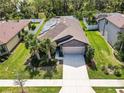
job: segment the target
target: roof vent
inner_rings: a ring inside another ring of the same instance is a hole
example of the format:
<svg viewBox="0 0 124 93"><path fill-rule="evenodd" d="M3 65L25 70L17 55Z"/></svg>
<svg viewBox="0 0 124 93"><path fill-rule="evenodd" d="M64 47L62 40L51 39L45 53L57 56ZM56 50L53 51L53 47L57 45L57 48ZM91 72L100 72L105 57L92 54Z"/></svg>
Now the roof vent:
<svg viewBox="0 0 124 93"><path fill-rule="evenodd" d="M124 17L124 15L121 16Z"/></svg>
<svg viewBox="0 0 124 93"><path fill-rule="evenodd" d="M5 21L2 21L2 23L5 23Z"/></svg>

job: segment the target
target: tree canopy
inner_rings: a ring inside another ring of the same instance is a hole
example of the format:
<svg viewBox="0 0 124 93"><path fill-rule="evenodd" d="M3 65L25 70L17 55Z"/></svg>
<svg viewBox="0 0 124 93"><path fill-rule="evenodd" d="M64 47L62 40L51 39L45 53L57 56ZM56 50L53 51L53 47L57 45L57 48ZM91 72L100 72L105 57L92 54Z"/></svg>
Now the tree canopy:
<svg viewBox="0 0 124 93"><path fill-rule="evenodd" d="M87 13L88 11L105 12L119 12L123 13L124 11L124 1L122 0L33 0L29 2L29 0L0 0L0 19L6 19L6 20L11 18L15 18L15 16L19 16L21 18L39 18L38 13L44 13L46 17L46 18L50 18L54 16L67 15L73 15L79 17L79 18L83 16L85 10Z"/></svg>

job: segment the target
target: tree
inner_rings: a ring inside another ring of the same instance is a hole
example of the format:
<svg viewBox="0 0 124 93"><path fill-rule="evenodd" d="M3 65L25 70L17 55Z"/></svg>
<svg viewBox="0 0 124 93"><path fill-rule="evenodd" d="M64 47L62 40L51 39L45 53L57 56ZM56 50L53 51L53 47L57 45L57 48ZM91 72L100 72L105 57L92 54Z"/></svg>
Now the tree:
<svg viewBox="0 0 124 93"><path fill-rule="evenodd" d="M26 48L30 49L30 51L32 55L36 55L37 59L40 60L41 59L39 53L40 45L39 40L36 38L37 37L31 34L29 34L29 35L25 37L25 44Z"/></svg>
<svg viewBox="0 0 124 93"><path fill-rule="evenodd" d="M34 6L34 10L35 12L34 13L37 19L38 17L39 19L39 14L41 11L42 13L45 5L44 2L44 0L35 0L34 2L33 0L32 6Z"/></svg>
<svg viewBox="0 0 124 93"><path fill-rule="evenodd" d="M5 19L7 22L8 18L9 20L12 13L13 15L14 11L15 13L17 8L15 4L12 0L0 0L0 20ZM17 0L16 1L17 3Z"/></svg>
<svg viewBox="0 0 124 93"><path fill-rule="evenodd" d="M41 50L45 52L48 57L48 61L50 61L52 58L52 52L55 51L56 45L56 43L51 41L51 40L47 38L48 39L43 39L41 42Z"/></svg>
<svg viewBox="0 0 124 93"><path fill-rule="evenodd" d="M20 13L22 13L22 18L24 18L28 19L33 17L34 16L34 12L35 12L33 7L30 2L29 2L25 0L24 1L20 1L19 5Z"/></svg>

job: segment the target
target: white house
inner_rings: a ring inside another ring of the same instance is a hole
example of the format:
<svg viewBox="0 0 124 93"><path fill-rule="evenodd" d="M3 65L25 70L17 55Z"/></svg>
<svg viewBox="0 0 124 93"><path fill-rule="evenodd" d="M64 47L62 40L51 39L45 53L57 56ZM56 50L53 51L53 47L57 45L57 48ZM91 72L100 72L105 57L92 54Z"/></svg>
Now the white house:
<svg viewBox="0 0 124 93"><path fill-rule="evenodd" d="M124 15L120 14L115 14L117 15L111 15L107 17L103 18L102 18L98 20L99 30L101 33L109 43L113 46L114 46L117 41L118 33L119 32L120 32L124 31Z"/></svg>

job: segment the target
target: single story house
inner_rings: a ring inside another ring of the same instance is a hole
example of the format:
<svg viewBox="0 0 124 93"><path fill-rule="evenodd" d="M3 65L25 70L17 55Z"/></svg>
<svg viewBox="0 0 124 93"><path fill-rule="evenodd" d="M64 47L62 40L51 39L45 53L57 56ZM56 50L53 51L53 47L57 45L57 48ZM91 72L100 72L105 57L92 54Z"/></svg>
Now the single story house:
<svg viewBox="0 0 124 93"><path fill-rule="evenodd" d="M114 46L117 41L118 33L124 31L124 15L120 14L118 14L114 15L108 16L104 18L98 20L99 28L100 33L104 36L107 41L113 46Z"/></svg>
<svg viewBox="0 0 124 93"><path fill-rule="evenodd" d="M19 42L21 38L20 37L20 33L23 29L27 27L30 22L30 20L20 20L19 22L15 21L7 21L9 22L4 21L0 21L0 56L2 56L6 54L9 54Z"/></svg>
<svg viewBox="0 0 124 93"><path fill-rule="evenodd" d="M56 42L58 46L57 45L57 50L60 52L58 52L60 56L60 53L64 54L62 55L67 54L84 54L85 52L86 46L88 45L88 41L85 35L85 34L82 29L80 25L80 22L75 18L71 16L62 16L54 18L54 19L53 21L55 22L50 22L55 24L49 24L50 27L48 27L48 22L46 27L48 28L47 30L40 34L41 35L37 38L41 39L43 39L47 38L51 39L51 40Z"/></svg>

